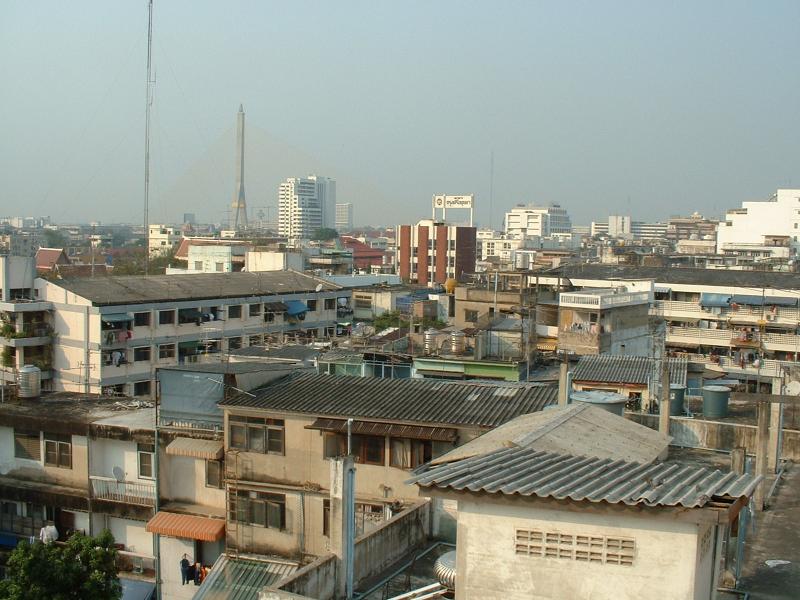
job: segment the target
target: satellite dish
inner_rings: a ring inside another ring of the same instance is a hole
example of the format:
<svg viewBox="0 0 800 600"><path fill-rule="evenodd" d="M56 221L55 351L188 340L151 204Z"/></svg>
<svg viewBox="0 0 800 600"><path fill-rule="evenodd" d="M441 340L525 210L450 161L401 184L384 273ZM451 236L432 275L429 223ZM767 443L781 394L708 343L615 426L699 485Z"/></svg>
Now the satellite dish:
<svg viewBox="0 0 800 600"><path fill-rule="evenodd" d="M112 471L113 475L118 482L123 482L125 479L125 474L124 470L120 467L115 465L112 469Z"/></svg>
<svg viewBox="0 0 800 600"><path fill-rule="evenodd" d="M796 396L800 395L800 381L795 380L788 383L785 388L786 394L792 396Z"/></svg>
<svg viewBox="0 0 800 600"><path fill-rule="evenodd" d="M323 288L323 284L321 283L317 285L315 289L315 292L320 292Z"/></svg>

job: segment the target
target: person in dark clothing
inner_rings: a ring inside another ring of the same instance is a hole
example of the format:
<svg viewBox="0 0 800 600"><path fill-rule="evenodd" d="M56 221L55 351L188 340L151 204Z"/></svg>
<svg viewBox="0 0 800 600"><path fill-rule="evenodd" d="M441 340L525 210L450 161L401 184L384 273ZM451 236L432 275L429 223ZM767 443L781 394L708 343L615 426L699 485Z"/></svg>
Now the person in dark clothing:
<svg viewBox="0 0 800 600"><path fill-rule="evenodd" d="M180 565L182 581L182 585L189 584L191 580L190 575L190 567L191 565L187 554L184 554L182 560L180 561Z"/></svg>

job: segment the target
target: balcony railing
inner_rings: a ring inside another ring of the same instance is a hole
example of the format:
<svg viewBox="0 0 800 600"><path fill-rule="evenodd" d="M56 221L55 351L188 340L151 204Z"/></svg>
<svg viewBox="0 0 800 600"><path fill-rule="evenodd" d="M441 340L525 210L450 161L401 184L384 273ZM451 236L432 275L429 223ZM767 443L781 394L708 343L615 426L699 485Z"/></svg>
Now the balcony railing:
<svg viewBox="0 0 800 600"><path fill-rule="evenodd" d="M90 476L92 487L93 498L116 502L145 506L155 506L155 484L140 482L119 481L114 478L95 476Z"/></svg>
<svg viewBox="0 0 800 600"><path fill-rule="evenodd" d="M762 321L766 324L774 323L779 324L787 324L795 326L800 322L800 308L784 307L758 307L741 305L736 308L718 308L714 310L701 306L697 302L669 301L658 300L654 302L650 313L655 316L674 317L687 316L698 319L744 321L756 323Z"/></svg>

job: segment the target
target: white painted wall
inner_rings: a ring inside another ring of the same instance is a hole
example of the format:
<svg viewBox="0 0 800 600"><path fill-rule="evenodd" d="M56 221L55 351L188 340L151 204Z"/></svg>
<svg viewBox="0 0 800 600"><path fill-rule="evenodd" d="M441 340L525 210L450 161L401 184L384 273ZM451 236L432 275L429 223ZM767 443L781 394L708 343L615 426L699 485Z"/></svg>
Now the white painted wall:
<svg viewBox="0 0 800 600"><path fill-rule="evenodd" d="M791 235L791 243L794 248L800 247L798 240L800 233L800 189L778 189L771 200L743 202L741 209L735 209L727 213L724 221L719 224L717 239L717 253L722 254L727 243L743 244L763 244L765 235Z"/></svg>
<svg viewBox="0 0 800 600"><path fill-rule="evenodd" d="M113 535L116 543L124 544L127 551L150 556L154 556L154 535L146 531L146 522L122 518L118 517L108 516L105 525Z"/></svg>
<svg viewBox="0 0 800 600"><path fill-rule="evenodd" d="M592 505L591 510L571 512L536 508L534 503L495 502L489 499L459 499L456 599L541 600L545 599L638 600L656 597L660 600L693 600L702 596L695 596L695 577L698 530L697 525L668 518L634 517L633 511L615 510L602 511L599 505ZM584 535L604 535L634 538L636 543L635 558L632 566L609 565L582 562L566 559L532 557L515 554L516 528Z"/></svg>
<svg viewBox="0 0 800 600"><path fill-rule="evenodd" d="M199 587L191 583L187 585L181 585L181 579L180 562L184 553L188 554L188 559L192 564L195 560L195 541L165 536L160 536L160 546L162 589L162 598L172 600L187 600L193 598Z"/></svg>
<svg viewBox="0 0 800 600"><path fill-rule="evenodd" d="M153 483L153 479L139 478L138 471L137 442L101 438L91 440L92 448L92 454L91 475L107 477L114 477L113 468L117 465L125 471L125 481Z"/></svg>
<svg viewBox="0 0 800 600"><path fill-rule="evenodd" d="M191 457L168 455L163 451L159 457L159 467L162 478L160 488L161 496L169 500L214 507L225 510L225 490L206 486L205 468L206 460Z"/></svg>

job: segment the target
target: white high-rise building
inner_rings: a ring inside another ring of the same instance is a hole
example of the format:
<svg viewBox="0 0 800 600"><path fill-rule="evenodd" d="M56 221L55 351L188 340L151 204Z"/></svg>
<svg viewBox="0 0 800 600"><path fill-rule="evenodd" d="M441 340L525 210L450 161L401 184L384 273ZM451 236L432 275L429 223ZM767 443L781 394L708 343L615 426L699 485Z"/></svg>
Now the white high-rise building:
<svg viewBox="0 0 800 600"><path fill-rule="evenodd" d="M777 238L787 238L789 248L800 249L800 189L779 189L768 201L751 201L743 202L742 207L728 211L723 222L719 224L717 235L717 254L724 254L727 249L748 245L753 247L766 245L768 241L774 244Z"/></svg>
<svg viewBox="0 0 800 600"><path fill-rule="evenodd" d="M350 232L353 228L353 203L336 203L336 212L335 227L338 232Z"/></svg>
<svg viewBox="0 0 800 600"><path fill-rule="evenodd" d="M311 175L304 178L289 178L279 186L278 212L278 227L279 235L291 239L310 239L318 228L335 228L336 204L336 189L335 180L321 176Z"/></svg>
<svg viewBox="0 0 800 600"><path fill-rule="evenodd" d="M566 209L554 204L546 207L528 206L518 205L505 214L505 235L516 237L536 236L545 237L554 234L571 234L571 221Z"/></svg>

